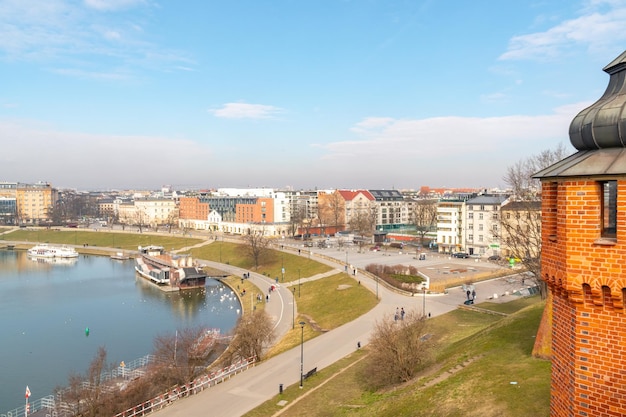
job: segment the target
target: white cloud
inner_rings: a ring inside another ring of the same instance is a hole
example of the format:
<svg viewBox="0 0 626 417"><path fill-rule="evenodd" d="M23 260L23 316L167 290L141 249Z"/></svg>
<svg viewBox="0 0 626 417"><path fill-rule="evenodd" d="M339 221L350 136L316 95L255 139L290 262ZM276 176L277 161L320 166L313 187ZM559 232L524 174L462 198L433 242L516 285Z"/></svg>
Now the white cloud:
<svg viewBox="0 0 626 417"><path fill-rule="evenodd" d="M327 153L324 159L335 160L348 156L361 164L374 164L381 160L403 163L410 161L421 161L425 164L437 159L444 166L446 160L464 159L471 161L486 155L500 155L516 148L519 153L513 156L516 160L521 155L532 154L532 148L542 150L551 147L546 143L568 140L568 128L571 121L578 112L590 103L577 103L555 109L552 114L535 116L517 115L485 118L448 116L416 120L407 120L384 118L373 118L360 121L352 130L360 136L354 140L340 141L321 146Z"/></svg>
<svg viewBox="0 0 626 417"><path fill-rule="evenodd" d="M219 118L242 119L266 119L273 118L285 111L281 108L269 105L241 103L226 103L221 108L209 111L215 116Z"/></svg>
<svg viewBox="0 0 626 417"><path fill-rule="evenodd" d="M573 44L580 44L585 45L592 50L602 49L616 45L622 45L626 39L626 32L624 28L626 24L626 6L623 1L592 1L584 10L585 14L577 18L564 21L544 31L513 37L510 41L507 51L498 58L502 60L545 59L549 60L561 57ZM607 5L609 11L604 11ZM599 11L601 7L603 11Z"/></svg>
<svg viewBox="0 0 626 417"><path fill-rule="evenodd" d="M143 0L84 0L84 4L88 7L101 11L111 11L129 8L146 2Z"/></svg>

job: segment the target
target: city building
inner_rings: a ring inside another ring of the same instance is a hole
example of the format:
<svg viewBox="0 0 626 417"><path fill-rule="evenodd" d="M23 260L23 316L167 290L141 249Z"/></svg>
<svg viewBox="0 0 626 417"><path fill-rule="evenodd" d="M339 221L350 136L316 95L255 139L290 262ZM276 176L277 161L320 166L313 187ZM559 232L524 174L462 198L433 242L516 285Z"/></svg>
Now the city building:
<svg viewBox="0 0 626 417"><path fill-rule="evenodd" d="M436 239L438 251L444 253L451 253L464 250L463 231L464 223L465 203L467 200L476 196L476 194L459 193L461 194L447 195L440 200L437 207L437 239Z"/></svg>
<svg viewBox="0 0 626 417"><path fill-rule="evenodd" d="M58 190L52 187L49 183L43 182L39 182L34 184L18 184L16 188L16 213L19 224L31 224L36 225L48 223L51 219L53 209L58 197Z"/></svg>
<svg viewBox="0 0 626 417"><path fill-rule="evenodd" d="M469 199L465 202L465 217L463 226L461 230L462 245L467 253L471 255L478 255L482 256L496 254L499 252L500 242L500 210L503 204L507 203L508 195L489 195L485 194Z"/></svg>

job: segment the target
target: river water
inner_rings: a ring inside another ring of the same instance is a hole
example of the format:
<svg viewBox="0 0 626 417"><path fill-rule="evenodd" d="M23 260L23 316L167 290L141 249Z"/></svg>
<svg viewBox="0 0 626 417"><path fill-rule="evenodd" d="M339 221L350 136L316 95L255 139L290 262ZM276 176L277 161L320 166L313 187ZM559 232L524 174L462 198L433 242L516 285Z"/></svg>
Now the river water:
<svg viewBox="0 0 626 417"><path fill-rule="evenodd" d="M24 395L27 384L32 394L31 401L52 394L55 387L66 385L70 373L85 374L99 347L104 346L107 352L107 362L111 364L127 363L151 353L155 335L174 335L177 329L202 326L221 329L223 335L234 327L240 311L240 304L232 292L217 281L208 280L205 288L177 293L165 293L135 275L133 261L117 261L104 257L81 255L73 261L50 263L29 258L24 251L0 250L0 414L24 404Z"/></svg>

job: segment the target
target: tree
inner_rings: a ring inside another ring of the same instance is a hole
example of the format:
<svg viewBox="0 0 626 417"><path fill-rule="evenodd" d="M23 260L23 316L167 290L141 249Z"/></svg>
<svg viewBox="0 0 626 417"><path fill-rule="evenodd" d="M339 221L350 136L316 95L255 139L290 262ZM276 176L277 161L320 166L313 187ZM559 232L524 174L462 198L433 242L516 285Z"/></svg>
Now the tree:
<svg viewBox="0 0 626 417"><path fill-rule="evenodd" d="M376 224L377 214L377 206L374 204L368 204L370 205L359 207L353 214L349 221L349 225L350 229L354 234L359 236L358 243L361 251L367 242L364 238L372 236Z"/></svg>
<svg viewBox="0 0 626 417"><path fill-rule="evenodd" d="M376 323L369 346L370 352L365 369L367 373L367 381L371 388L375 389L405 382L411 380L416 374L429 360L431 349L431 344L428 338L424 337L426 333L426 318L412 311L407 313L404 317L387 316Z"/></svg>
<svg viewBox="0 0 626 417"><path fill-rule="evenodd" d="M321 223L324 224L333 226L335 231L339 231L344 226L345 210L345 203L339 191L336 191L330 194L320 194L320 202L318 208L318 213Z"/></svg>
<svg viewBox="0 0 626 417"><path fill-rule="evenodd" d="M519 161L507 170L504 180L513 190L513 200L523 207L517 210L518 215L514 219L503 219L502 224L502 244L518 251L524 266L531 274L529 278L539 288L542 298L548 298L533 348L533 356L549 358L551 354L551 339L552 305L546 284L541 279L541 242L539 217L535 216L537 212L533 207L540 199L541 184L539 180L531 177L537 172L563 159L567 153L564 145L560 144L555 149L542 151L538 154Z"/></svg>
<svg viewBox="0 0 626 417"><path fill-rule="evenodd" d="M107 360L107 353L105 348L101 346L92 360L90 364L86 375L74 374L70 374L68 379L69 385L64 389L56 388L57 393L64 403L68 404L73 410L75 415L95 417L101 415L102 410L110 397L111 389L107 389L102 376L107 369L106 358Z"/></svg>
<svg viewBox="0 0 626 417"><path fill-rule="evenodd" d="M238 322L234 331L235 335L227 352L227 356L231 363L237 360L254 357L261 361L263 355L263 351L273 340L275 336L274 333L272 320L268 314L263 310L256 310L250 314L247 314L241 317Z"/></svg>
<svg viewBox="0 0 626 417"><path fill-rule="evenodd" d="M420 243L423 247L425 236L436 224L437 216L437 200L417 200L413 206L412 220L420 239Z"/></svg>
<svg viewBox="0 0 626 417"><path fill-rule="evenodd" d="M160 373L162 378L168 380L168 385L184 384L194 379L198 374L198 369L202 369L206 358L200 357L196 354L197 346L205 335L206 329L200 327L179 329L173 334L160 335L155 338L154 343L154 353L158 363L162 364L163 368Z"/></svg>
<svg viewBox="0 0 626 417"><path fill-rule="evenodd" d="M546 150L516 162L513 166L509 167L503 179L513 191L512 202L504 206L501 221L501 230L494 233L500 240L501 246L509 251L509 255L520 259L523 265L531 274L529 278L539 289L541 296L545 299L547 288L540 276L541 256L541 207L540 200L541 196L540 181L531 177L537 172L563 159L566 155L566 148L560 143L555 149Z"/></svg>
<svg viewBox="0 0 626 417"><path fill-rule="evenodd" d="M520 160L508 168L503 178L505 182L512 190L515 200L520 200L524 201L537 199L540 194L541 184L538 179L533 178L534 174L547 167L563 159L567 156L567 150L561 142L556 148L542 151L539 153Z"/></svg>
<svg viewBox="0 0 626 417"><path fill-rule="evenodd" d="M264 235L263 230L260 231L250 230L248 234L244 236L244 240L246 244L246 248L248 255L252 257L256 268L258 269L260 262L263 258L269 251L270 241Z"/></svg>
<svg viewBox="0 0 626 417"><path fill-rule="evenodd" d="M298 230L302 225L306 216L306 207L301 205L297 205L294 209L290 216L289 229L289 233L291 236L295 236Z"/></svg>

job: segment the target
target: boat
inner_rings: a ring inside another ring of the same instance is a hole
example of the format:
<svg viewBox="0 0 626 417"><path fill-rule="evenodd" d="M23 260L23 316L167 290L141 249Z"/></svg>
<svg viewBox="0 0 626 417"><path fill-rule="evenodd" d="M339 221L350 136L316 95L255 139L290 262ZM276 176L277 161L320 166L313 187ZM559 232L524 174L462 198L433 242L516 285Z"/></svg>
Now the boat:
<svg viewBox="0 0 626 417"><path fill-rule="evenodd" d="M211 328L209 329L205 329L200 336L191 347L189 353L189 357L193 359L205 359L212 351L216 343L220 338L220 328Z"/></svg>
<svg viewBox="0 0 626 417"><path fill-rule="evenodd" d="M110 255L110 258L114 260L127 260L131 257L123 252L118 252L115 254Z"/></svg>
<svg viewBox="0 0 626 417"><path fill-rule="evenodd" d="M28 250L28 255L35 258L77 258L79 254L74 248L67 246L56 246L45 244L39 244L29 249Z"/></svg>
<svg viewBox="0 0 626 417"><path fill-rule="evenodd" d="M52 265L67 266L72 266L76 264L78 258L71 258L49 257L38 257L28 256L28 259L33 262L40 264Z"/></svg>
<svg viewBox="0 0 626 417"><path fill-rule="evenodd" d="M139 255L135 260L135 270L142 277L161 287L167 287L170 289L180 289L203 288L206 282L207 274L195 263L190 255L177 255L166 252L162 246L151 245L145 247L139 246L138 250Z"/></svg>

